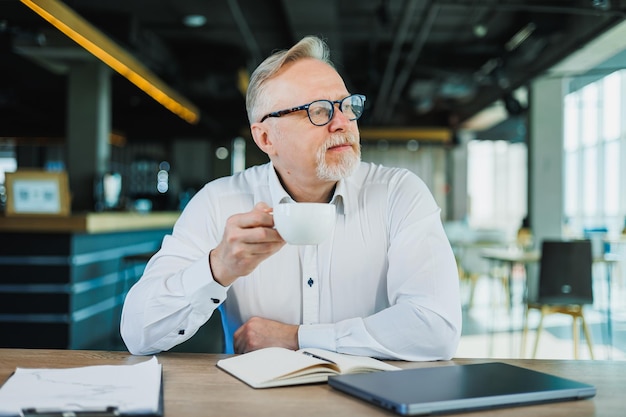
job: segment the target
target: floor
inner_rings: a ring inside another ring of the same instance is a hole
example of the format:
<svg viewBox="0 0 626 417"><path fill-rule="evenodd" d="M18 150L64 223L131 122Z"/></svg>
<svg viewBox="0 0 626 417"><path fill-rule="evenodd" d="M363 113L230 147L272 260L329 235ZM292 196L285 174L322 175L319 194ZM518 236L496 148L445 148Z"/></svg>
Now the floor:
<svg viewBox="0 0 626 417"><path fill-rule="evenodd" d="M467 307L469 288L462 284L462 291L466 305L463 311L464 317L462 337L455 357L492 358L530 358L536 335L535 331L529 331L526 342L525 354L521 356L521 339L524 310L522 302L523 281L514 279L512 309L508 308L504 289L500 284L487 276L478 279L471 308ZM594 360L626 360L626 286L623 281L613 282L611 290L611 307L612 343L610 342L607 323L606 283L594 282L595 303L586 307L584 314L592 335ZM544 318L544 329L541 333L536 358L541 359L574 359L572 336L572 319L568 315L554 314ZM580 330L579 359L590 359L589 350ZM539 319L539 312L530 310L529 319L529 329L536 329Z"/></svg>

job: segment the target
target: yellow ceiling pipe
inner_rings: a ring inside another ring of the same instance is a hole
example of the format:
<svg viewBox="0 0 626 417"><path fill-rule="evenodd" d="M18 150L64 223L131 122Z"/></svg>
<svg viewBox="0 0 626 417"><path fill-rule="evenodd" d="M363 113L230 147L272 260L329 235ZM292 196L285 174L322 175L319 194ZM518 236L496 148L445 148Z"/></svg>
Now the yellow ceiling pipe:
<svg viewBox="0 0 626 417"><path fill-rule="evenodd" d="M413 140L446 144L452 143L453 135L452 130L448 128L432 127L360 127L360 138L365 141L370 140L395 140L402 141Z"/></svg>
<svg viewBox="0 0 626 417"><path fill-rule="evenodd" d="M452 129L440 127L359 127L360 137L361 141L373 141L384 140L401 142L404 141L414 140L421 142L446 145L452 144L454 136ZM240 130L240 136L247 138L251 138L250 129L246 127Z"/></svg>
<svg viewBox="0 0 626 417"><path fill-rule="evenodd" d="M190 124L195 124L199 121L200 115L199 109L184 97L170 87L134 57L62 2L57 0L21 0L21 2L31 9L59 30L114 70L123 76L166 108Z"/></svg>

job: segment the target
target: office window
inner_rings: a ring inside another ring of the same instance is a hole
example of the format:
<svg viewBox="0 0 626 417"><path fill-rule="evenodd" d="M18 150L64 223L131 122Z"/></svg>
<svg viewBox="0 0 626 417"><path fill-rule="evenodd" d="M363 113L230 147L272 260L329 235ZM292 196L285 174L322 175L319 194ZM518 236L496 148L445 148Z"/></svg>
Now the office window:
<svg viewBox="0 0 626 417"><path fill-rule="evenodd" d="M599 104L598 99L598 87L596 83L592 83L582 89L582 95L580 103L583 107L581 112L584 117L581 117L582 125L582 145L592 146L598 141L598 108Z"/></svg>
<svg viewBox="0 0 626 417"><path fill-rule="evenodd" d="M467 189L468 193L468 222L471 227L481 229L499 229L505 231L511 238L521 225L523 219L527 214L527 148L525 143L511 143L506 141L474 140L468 143Z"/></svg>
<svg viewBox="0 0 626 417"><path fill-rule="evenodd" d="M605 148L604 168L605 188L604 204L606 215L615 216L619 214L619 186L620 181L619 150L619 142L616 140L612 140L606 143Z"/></svg>
<svg viewBox="0 0 626 417"><path fill-rule="evenodd" d="M622 72L615 72L603 79L603 85L604 97L602 111L603 109L603 134L602 138L605 142L604 147L604 205L606 216L619 216L620 210L619 198L620 194L620 147L619 140L622 127L620 114L623 114L626 110L626 106L622 106Z"/></svg>
<svg viewBox="0 0 626 417"><path fill-rule="evenodd" d="M570 94L565 97L564 109L566 121L564 124L565 139L564 137L564 147L566 152L575 151L579 145L579 133L581 128L580 124L579 109L579 94Z"/></svg>
<svg viewBox="0 0 626 417"><path fill-rule="evenodd" d="M620 135L621 125L620 121L621 99L621 76L620 72L616 72L604 78L602 82L603 87L604 97L602 108L603 117L603 121L602 125L603 129L603 136L604 140L611 140L618 139Z"/></svg>
<svg viewBox="0 0 626 417"><path fill-rule="evenodd" d="M569 94L564 99L564 113L565 117L564 126L564 164L565 168L564 179L564 187L565 193L564 197L565 213L566 218L574 218L577 216L579 183L578 174L580 172L578 168L579 164L578 161L579 155L577 151L580 145L580 139L579 132L581 132L580 113L580 103L579 105L580 94Z"/></svg>
<svg viewBox="0 0 626 417"><path fill-rule="evenodd" d="M582 149L583 155L583 162L582 166L586 168L582 172L582 182L583 210L584 215L591 218L596 214L598 200L598 184L597 147L587 147Z"/></svg>
<svg viewBox="0 0 626 417"><path fill-rule="evenodd" d="M626 99L626 70L619 70L566 95L564 101L564 138L563 145L565 168L565 184L564 188L565 214L573 231L580 234L587 228L606 227L610 233L617 233L623 229L626 215L626 200L622 196L626 190L626 185L623 179L626 175L626 124Z"/></svg>
<svg viewBox="0 0 626 417"><path fill-rule="evenodd" d="M0 211L3 210L6 203L5 173L10 172L15 172L17 169L17 161L15 153L15 147L13 143L5 143L4 141L0 141Z"/></svg>
<svg viewBox="0 0 626 417"><path fill-rule="evenodd" d="M5 180L5 173L10 172L15 172L17 169L17 161L15 157L11 157L9 156L5 157L0 154L0 184L4 184Z"/></svg>
<svg viewBox="0 0 626 417"><path fill-rule="evenodd" d="M564 202L565 208L565 214L566 218L575 218L577 214L579 193L579 187L577 175L580 172L578 168L578 155L574 152L567 152L565 156L565 169L564 182L565 198Z"/></svg>

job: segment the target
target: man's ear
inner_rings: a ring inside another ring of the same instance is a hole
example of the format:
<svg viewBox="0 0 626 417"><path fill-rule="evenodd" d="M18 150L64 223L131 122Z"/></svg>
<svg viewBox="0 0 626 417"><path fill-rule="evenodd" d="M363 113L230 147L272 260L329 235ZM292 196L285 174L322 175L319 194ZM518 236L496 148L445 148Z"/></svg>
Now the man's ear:
<svg viewBox="0 0 626 417"><path fill-rule="evenodd" d="M268 131L267 126L261 123L253 123L251 126L251 130L252 136L255 142L260 149L269 156L272 156L274 153L273 141Z"/></svg>

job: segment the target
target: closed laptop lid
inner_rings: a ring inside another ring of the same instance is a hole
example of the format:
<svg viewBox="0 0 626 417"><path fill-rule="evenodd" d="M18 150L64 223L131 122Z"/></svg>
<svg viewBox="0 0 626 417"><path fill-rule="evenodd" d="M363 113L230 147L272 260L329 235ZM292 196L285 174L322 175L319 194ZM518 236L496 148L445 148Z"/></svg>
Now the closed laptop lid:
<svg viewBox="0 0 626 417"><path fill-rule="evenodd" d="M587 398L594 396L596 392L595 386L499 362L477 364L441 366L338 376L330 377L328 383L334 388L400 414L405 415L418 415L437 414L491 408Z"/></svg>

